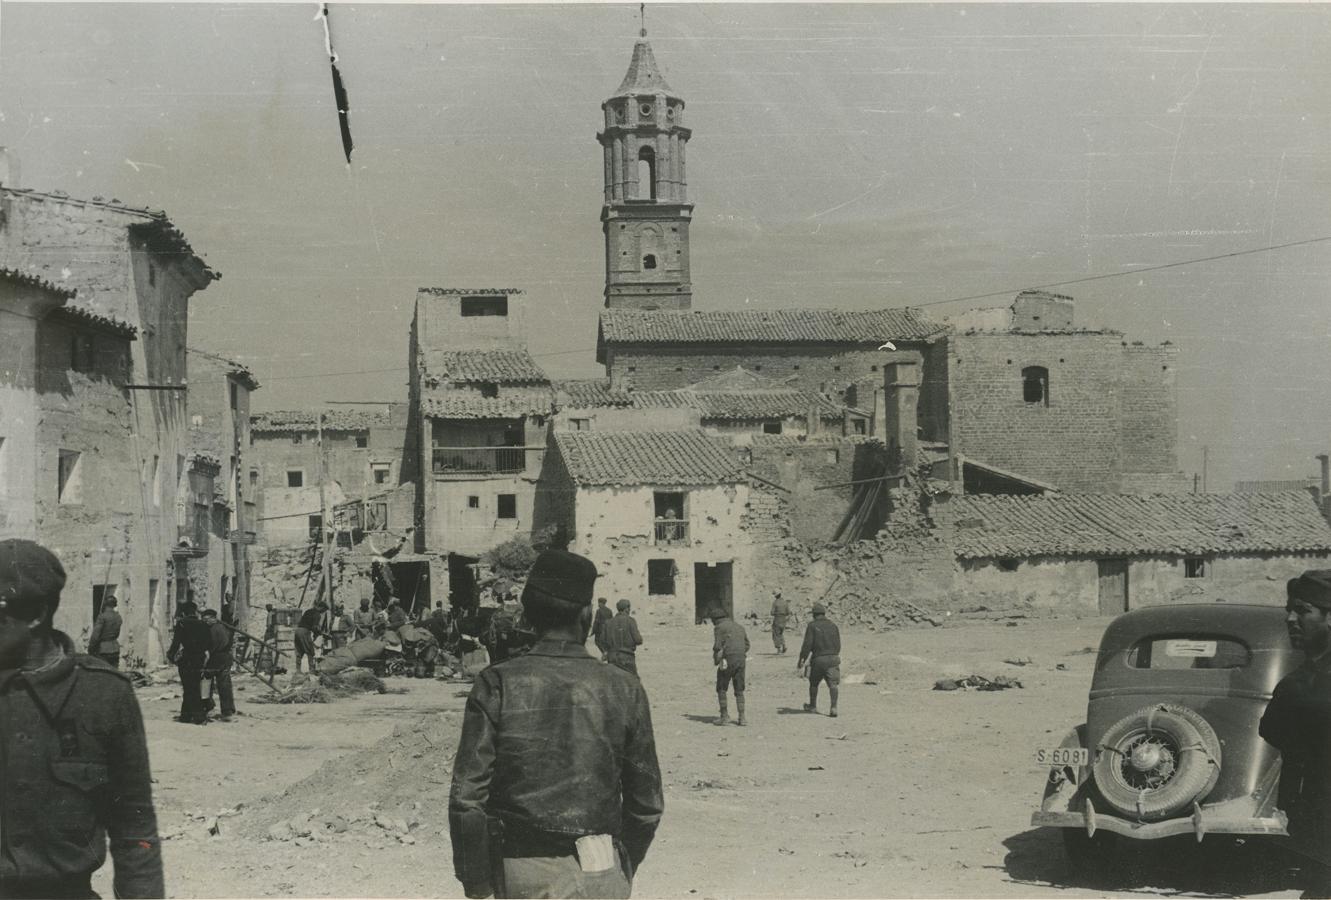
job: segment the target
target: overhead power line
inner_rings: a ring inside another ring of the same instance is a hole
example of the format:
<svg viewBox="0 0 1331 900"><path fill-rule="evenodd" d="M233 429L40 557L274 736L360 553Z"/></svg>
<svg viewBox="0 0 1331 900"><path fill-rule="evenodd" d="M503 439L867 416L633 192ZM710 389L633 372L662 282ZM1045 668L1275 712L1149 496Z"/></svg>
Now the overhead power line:
<svg viewBox="0 0 1331 900"><path fill-rule="evenodd" d="M1170 269L1296 247L1331 242L1331 235L1324 236L1232 252L1115 272L1021 287L912 304L908 304L908 308L919 308L1005 296L1012 296L1025 290L1041 290ZM265 381L317 378L390 372L406 372L406 365L389 368L357 370L296 375L268 376ZM534 357L548 357L593 352L595 347L531 354Z"/></svg>

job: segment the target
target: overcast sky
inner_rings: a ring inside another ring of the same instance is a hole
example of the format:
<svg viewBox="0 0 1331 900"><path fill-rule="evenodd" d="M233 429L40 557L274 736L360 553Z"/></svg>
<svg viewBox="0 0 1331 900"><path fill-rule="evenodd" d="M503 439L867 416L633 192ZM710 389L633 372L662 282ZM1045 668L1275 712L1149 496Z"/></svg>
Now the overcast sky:
<svg viewBox="0 0 1331 900"><path fill-rule="evenodd" d="M646 21L657 60L687 105L695 309L915 306L1331 235L1331 7L1323 5L651 5ZM602 295L600 102L620 83L638 30L637 4L532 7L332 5L332 36L351 101L352 167L343 160L317 5L5 4L0 8L0 143L18 152L25 186L163 207L223 278L191 301L190 344L243 360L263 383L254 407L265 410L340 400L405 399L407 332L417 286L518 287L528 292L533 351L552 377L595 375L594 339ZM1316 471L1313 454L1331 449L1331 241L1313 245L1072 286L1080 323L1122 329L1129 339L1180 346L1180 468L1197 472L1209 444L1211 489L1227 489L1235 478L1294 478ZM931 305L934 316L1007 299Z"/></svg>

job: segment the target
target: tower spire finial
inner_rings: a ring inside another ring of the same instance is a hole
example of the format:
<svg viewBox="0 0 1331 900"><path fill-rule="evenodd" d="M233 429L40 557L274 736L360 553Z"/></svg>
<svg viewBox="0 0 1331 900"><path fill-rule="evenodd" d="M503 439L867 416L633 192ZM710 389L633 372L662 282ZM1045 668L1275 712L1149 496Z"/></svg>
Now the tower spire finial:
<svg viewBox="0 0 1331 900"><path fill-rule="evenodd" d="M640 31L640 37L646 38L647 32L645 25L645 2L640 2L640 20L641 24Z"/></svg>

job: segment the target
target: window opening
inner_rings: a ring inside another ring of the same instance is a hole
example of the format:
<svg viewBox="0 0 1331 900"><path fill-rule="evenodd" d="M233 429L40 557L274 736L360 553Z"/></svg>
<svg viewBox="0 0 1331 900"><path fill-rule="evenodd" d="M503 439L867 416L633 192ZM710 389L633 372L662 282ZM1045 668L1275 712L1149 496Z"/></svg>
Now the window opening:
<svg viewBox="0 0 1331 900"><path fill-rule="evenodd" d="M497 518L502 519L517 519L516 504L516 494L499 494L497 497Z"/></svg>
<svg viewBox="0 0 1331 900"><path fill-rule="evenodd" d="M1023 398L1026 403L1049 406L1049 383L1048 370L1041 366L1029 366L1022 369L1023 387Z"/></svg>
<svg viewBox="0 0 1331 900"><path fill-rule="evenodd" d="M371 465L371 471L373 483L378 484L386 484L390 482L391 474L391 464L385 464L377 463Z"/></svg>
<svg viewBox="0 0 1331 900"><path fill-rule="evenodd" d="M81 452L61 449L58 453L58 502L64 504L75 504L81 502L81 468L79 464L81 459Z"/></svg>
<svg viewBox="0 0 1331 900"><path fill-rule="evenodd" d="M654 492L655 539L659 543L667 543L687 540L687 514L685 506L685 494L681 492Z"/></svg>
<svg viewBox="0 0 1331 900"><path fill-rule="evenodd" d="M648 559L648 594L654 596L674 596L676 592L676 575L677 571L674 561L670 559Z"/></svg>
<svg viewBox="0 0 1331 900"><path fill-rule="evenodd" d="M299 488L304 486L304 471L301 469L289 469L286 473L287 487L292 488Z"/></svg>
<svg viewBox="0 0 1331 900"><path fill-rule="evenodd" d="M491 316L507 316L508 308L508 298L503 296L474 296L461 299L461 316L466 317Z"/></svg>
<svg viewBox="0 0 1331 900"><path fill-rule="evenodd" d="M1184 559L1184 578L1203 578L1206 574L1206 562L1204 558L1196 557L1192 557Z"/></svg>
<svg viewBox="0 0 1331 900"><path fill-rule="evenodd" d="M638 194L640 199L657 199L657 192L655 176L655 167L656 163L654 151L649 147L642 147L639 152L638 169L638 179L639 183Z"/></svg>
<svg viewBox="0 0 1331 900"><path fill-rule="evenodd" d="M480 505L480 499L478 495L469 495L467 499L467 505L469 509L479 509Z"/></svg>
<svg viewBox="0 0 1331 900"><path fill-rule="evenodd" d="M480 396L483 398L494 398L498 397L499 391L498 385L494 383L482 383L480 386Z"/></svg>
<svg viewBox="0 0 1331 900"><path fill-rule="evenodd" d="M646 254L643 258L643 270L653 270L657 268L657 262L655 254Z"/></svg>
<svg viewBox="0 0 1331 900"><path fill-rule="evenodd" d="M322 515L310 515L308 518L308 535L310 540L314 542L318 542L322 540L323 521Z"/></svg>
<svg viewBox="0 0 1331 900"><path fill-rule="evenodd" d="M1018 559L1012 558L1001 558L996 561L997 568L1001 571L1006 572L1014 572L1018 570L1020 564Z"/></svg>
<svg viewBox="0 0 1331 900"><path fill-rule="evenodd" d="M357 435L355 438L355 444L356 448L361 449L367 448L369 443L367 435Z"/></svg>
<svg viewBox="0 0 1331 900"><path fill-rule="evenodd" d="M778 435L782 433L782 423L778 421L779 422L764 422L762 426L762 430L764 434L769 434Z"/></svg>

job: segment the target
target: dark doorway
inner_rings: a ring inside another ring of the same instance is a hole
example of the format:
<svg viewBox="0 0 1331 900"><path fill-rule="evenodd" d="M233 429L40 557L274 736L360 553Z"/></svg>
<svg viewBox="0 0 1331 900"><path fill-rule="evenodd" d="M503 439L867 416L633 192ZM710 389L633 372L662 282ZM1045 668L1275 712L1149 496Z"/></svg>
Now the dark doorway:
<svg viewBox="0 0 1331 900"><path fill-rule="evenodd" d="M674 596L676 592L676 567L673 559L649 559L648 564L648 596Z"/></svg>
<svg viewBox="0 0 1331 900"><path fill-rule="evenodd" d="M695 584L695 622L700 624L719 612L724 612L728 617L733 615L732 562L723 562L714 564L696 563L694 568Z"/></svg>
<svg viewBox="0 0 1331 900"><path fill-rule="evenodd" d="M1128 560L1124 558L1102 559L1097 561L1098 571L1099 611L1100 615L1116 615L1128 610L1129 602L1128 577Z"/></svg>
<svg viewBox="0 0 1331 900"><path fill-rule="evenodd" d="M455 609L474 609L478 604L478 598L474 566L479 562L478 558L452 554L448 555L449 588L449 604Z"/></svg>
<svg viewBox="0 0 1331 900"><path fill-rule="evenodd" d="M402 607L410 616L414 616L422 607L429 608L431 603L431 592L429 574L429 563L424 560L390 562L396 593L401 602Z"/></svg>

